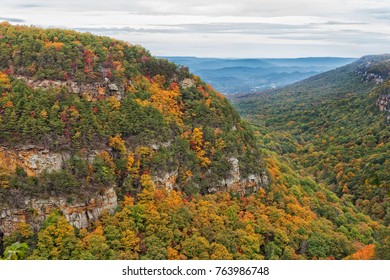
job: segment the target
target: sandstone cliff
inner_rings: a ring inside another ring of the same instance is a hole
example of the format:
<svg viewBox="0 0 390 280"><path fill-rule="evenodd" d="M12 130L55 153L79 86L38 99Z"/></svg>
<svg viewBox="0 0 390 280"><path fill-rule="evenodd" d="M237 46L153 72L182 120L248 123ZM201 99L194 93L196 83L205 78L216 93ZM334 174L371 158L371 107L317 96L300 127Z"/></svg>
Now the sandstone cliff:
<svg viewBox="0 0 390 280"><path fill-rule="evenodd" d="M11 205L0 205L0 228L6 235L12 233L17 227L19 223L27 223L31 225L34 230L38 231L40 226L52 209L60 209L71 225L77 228L84 228L90 225L91 221L97 221L100 215L103 211L107 211L113 213L118 205L117 202L117 197L113 188L110 188L84 202L72 203L67 202L65 198L59 197L52 197L48 199L30 198L25 198L23 208L15 208Z"/></svg>

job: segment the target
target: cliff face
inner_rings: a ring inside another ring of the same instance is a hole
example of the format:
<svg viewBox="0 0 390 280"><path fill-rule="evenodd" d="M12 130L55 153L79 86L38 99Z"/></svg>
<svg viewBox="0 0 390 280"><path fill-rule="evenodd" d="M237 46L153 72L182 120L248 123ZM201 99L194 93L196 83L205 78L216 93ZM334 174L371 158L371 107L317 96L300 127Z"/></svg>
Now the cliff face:
<svg viewBox="0 0 390 280"><path fill-rule="evenodd" d="M60 209L71 225L78 228L86 228L92 221L96 221L101 213L106 210L113 213L117 206L117 196L113 188L107 188L94 195L84 202L70 202L71 199L65 196L53 196L46 198L42 198L26 196L18 205L12 205L4 201L0 201L0 230L7 235L17 228L18 224L22 222L30 224L34 230L39 230L39 227L51 210L56 209ZM22 168L27 174L27 176L37 176L44 172L49 172L58 171L62 169L66 161L70 159L70 154L65 152L61 153L57 152L51 152L33 145L28 145L20 148L14 148L0 147L0 168L5 172L11 173L17 168Z"/></svg>
<svg viewBox="0 0 390 280"><path fill-rule="evenodd" d="M0 205L0 229L7 235L13 232L21 222L30 224L34 230L38 231L40 226L52 209L60 209L71 225L77 228L84 228L90 225L91 221L97 221L99 216L103 211L114 212L117 206L117 197L113 188L109 188L94 197L83 203L73 203L67 202L65 198L59 197L52 197L48 199L30 198L24 199L24 208L15 208L9 205Z"/></svg>
<svg viewBox="0 0 390 280"><path fill-rule="evenodd" d="M254 193L261 188L268 188L269 182L268 175L264 172L257 174L250 174L246 177L241 176L239 165L239 160L233 157L228 159L232 166L231 170L229 172L226 177L211 185L206 187L204 191L206 193L213 193L222 191L225 192L231 192L238 193L242 195L247 194ZM173 171L165 173L162 175L153 177L153 181L157 186L162 187L169 189L180 189L177 183L178 174L178 170Z"/></svg>
<svg viewBox="0 0 390 280"><path fill-rule="evenodd" d="M70 158L70 153L55 153L45 149L32 145L28 145L23 147L17 148L0 147L0 168L7 171L12 172L18 167L23 168L26 172L28 176L35 176L40 174L45 170L49 172L61 169L65 161Z"/></svg>
<svg viewBox="0 0 390 280"><path fill-rule="evenodd" d="M15 78L25 81L29 87L36 89L40 89L65 88L69 93L73 93L78 95L83 98L89 101L95 101L109 97L113 96L119 101L123 99L124 93L124 86L123 84L119 86L115 83L111 83L109 79L105 78L103 82L95 82L89 83L72 81L50 80L47 79L41 80L32 79L28 77L19 75Z"/></svg>
<svg viewBox="0 0 390 280"><path fill-rule="evenodd" d="M385 111L390 112L390 94L382 94L384 95L380 95L377 101L377 105L381 111Z"/></svg>
<svg viewBox="0 0 390 280"><path fill-rule="evenodd" d="M381 84L389 78L390 74L390 55L384 55L364 56L356 62L356 68L355 73L361 75L363 81L367 83L369 82L373 82L376 84Z"/></svg>
<svg viewBox="0 0 390 280"><path fill-rule="evenodd" d="M387 112L387 121L390 122L390 82L388 81L386 82L385 82L374 91L374 95L375 93L378 97L377 102L376 100L376 105L379 109L379 110L383 112Z"/></svg>
<svg viewBox="0 0 390 280"><path fill-rule="evenodd" d="M366 56L361 58L358 62L357 69L354 71L363 78L361 79L366 83L374 83L379 86L375 91L378 97L376 104L380 111L390 112L390 85L388 81L390 74L390 55L381 55L377 56ZM388 116L388 120L390 120L390 116Z"/></svg>
<svg viewBox="0 0 390 280"><path fill-rule="evenodd" d="M269 183L268 178L265 172L263 172L260 174L250 174L245 178L241 176L239 165L239 160L233 157L228 159L231 164L232 168L227 177L221 180L219 185L215 186L211 186L208 188L208 192L211 193L219 191L232 191L237 193L246 194L253 193L260 189L261 187L266 188Z"/></svg>

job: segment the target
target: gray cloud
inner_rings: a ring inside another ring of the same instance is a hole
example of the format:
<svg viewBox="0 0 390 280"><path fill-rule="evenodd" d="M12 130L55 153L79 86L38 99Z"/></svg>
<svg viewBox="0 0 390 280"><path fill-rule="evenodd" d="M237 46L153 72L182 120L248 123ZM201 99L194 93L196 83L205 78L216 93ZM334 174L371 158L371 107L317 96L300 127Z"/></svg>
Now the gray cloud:
<svg viewBox="0 0 390 280"><path fill-rule="evenodd" d="M355 36L357 40L368 39L372 39L376 37L383 37L389 34L374 31L368 32L359 30L359 25L367 25L367 23L347 22L336 22L314 23L301 24L297 25L265 23L241 23L215 22L217 23L193 24L178 24L143 27L144 28L124 27L83 27L75 28L75 30L100 34L119 34L146 33L154 34L158 33L163 34L226 34L263 35L270 36L270 38L279 38L290 39L298 38L302 40L306 40L324 38L334 38L341 39L346 35L349 37ZM328 26L341 26L337 32L330 32L322 30ZM345 26L355 27L357 29L345 29ZM293 34L299 34L296 36Z"/></svg>
<svg viewBox="0 0 390 280"><path fill-rule="evenodd" d="M14 5L20 8L35 8L44 7L43 5L30 3L22 3Z"/></svg>
<svg viewBox="0 0 390 280"><path fill-rule="evenodd" d="M302 31L307 31L314 28L311 24L303 25L272 24L266 23L238 23L221 22L217 23L193 24L160 25L157 27L147 27L143 28L125 27L81 27L75 28L75 30L94 33L164 33L178 34L182 33L205 34L219 33L221 34L225 33L240 34L279 34L294 33Z"/></svg>
<svg viewBox="0 0 390 280"><path fill-rule="evenodd" d="M366 25L369 23L365 22L349 22L333 21L328 21L328 22L321 24L324 25Z"/></svg>
<svg viewBox="0 0 390 280"><path fill-rule="evenodd" d="M133 14L152 15L194 15L223 16L257 17L294 16L333 16L342 15L346 17L361 17L366 18L371 16L375 18L382 19L390 13L390 9L388 0L351 0L347 1L329 0L295 0L291 1L281 0L212 0L193 0L189 1L177 0L114 0L110 1L104 0L49 0L2 0L2 7L12 7L20 9L42 8L65 11L82 12L128 12Z"/></svg>
<svg viewBox="0 0 390 280"><path fill-rule="evenodd" d="M1 17L0 17L0 21L6 21L16 23L21 23L25 22L25 20L18 18Z"/></svg>
<svg viewBox="0 0 390 280"><path fill-rule="evenodd" d="M364 10L370 7L369 0L365 3L361 1L357 5L351 1L321 0L296 0L292 1L278 0L242 0L238 1L224 0L194 0L190 1L176 0L117 0L113 1L99 0L69 0L65 1L61 0L53 0L49 1L43 0L2 0L2 6L7 6L21 8L26 8L43 7L61 10L85 12L111 12L109 11L129 12L135 14L168 15L195 15L230 16L261 17L284 16L287 14L291 16L321 16L325 12L329 15L339 14L341 13L348 14L352 10ZM380 13L380 8L372 8L372 13ZM379 3L387 4L386 0L375 1Z"/></svg>
<svg viewBox="0 0 390 280"><path fill-rule="evenodd" d="M322 34L314 33L304 34L276 35L270 37L273 38L278 39L295 40L306 41L331 42L337 44L352 45L359 44L372 45L381 44L385 44L389 42L390 37L386 34L379 33L375 32L362 32L354 30L340 30L339 32L333 33L320 33Z"/></svg>

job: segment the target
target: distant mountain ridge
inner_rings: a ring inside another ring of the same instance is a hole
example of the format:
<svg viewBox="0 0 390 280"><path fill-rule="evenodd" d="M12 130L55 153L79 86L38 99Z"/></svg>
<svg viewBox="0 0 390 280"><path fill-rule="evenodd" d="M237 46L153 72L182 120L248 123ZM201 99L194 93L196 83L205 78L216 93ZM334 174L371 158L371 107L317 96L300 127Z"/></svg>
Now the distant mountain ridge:
<svg viewBox="0 0 390 280"><path fill-rule="evenodd" d="M357 60L353 58L323 57L289 58L261 58L235 59L213 58L181 57L164 57L177 64L189 67L192 72L214 86L220 92L230 95L241 93L249 93L274 88L278 88L326 71L339 67Z"/></svg>

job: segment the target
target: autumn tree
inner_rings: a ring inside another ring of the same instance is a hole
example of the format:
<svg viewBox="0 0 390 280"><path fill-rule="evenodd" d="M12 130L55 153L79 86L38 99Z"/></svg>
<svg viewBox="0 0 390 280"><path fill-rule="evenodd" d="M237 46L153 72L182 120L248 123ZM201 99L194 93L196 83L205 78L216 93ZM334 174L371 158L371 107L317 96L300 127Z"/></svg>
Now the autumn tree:
<svg viewBox="0 0 390 280"><path fill-rule="evenodd" d="M60 259L64 260L78 258L79 251L80 247L79 241L76 236L74 229L68 222L59 212L53 211L47 218L44 223L41 230L38 235L38 239L37 246L33 253L32 258L37 259L45 259L49 260Z"/></svg>

